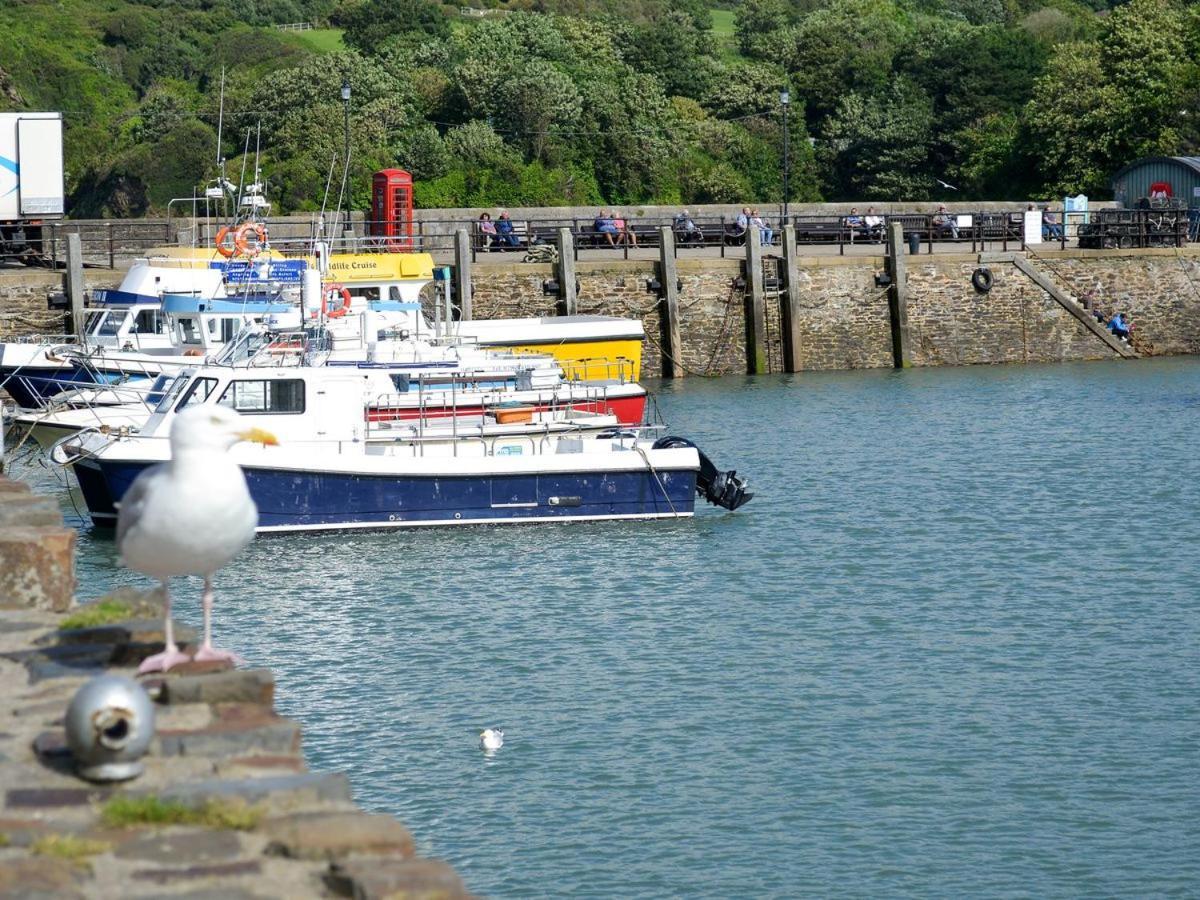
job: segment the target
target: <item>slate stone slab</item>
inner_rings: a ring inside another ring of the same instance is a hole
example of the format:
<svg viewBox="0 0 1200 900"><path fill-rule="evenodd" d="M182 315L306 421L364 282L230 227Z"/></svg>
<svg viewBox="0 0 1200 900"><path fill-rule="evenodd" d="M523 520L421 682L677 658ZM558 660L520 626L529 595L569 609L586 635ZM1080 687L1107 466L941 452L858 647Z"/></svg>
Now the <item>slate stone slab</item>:
<svg viewBox="0 0 1200 900"><path fill-rule="evenodd" d="M274 695L274 678L272 673L265 669L250 669L215 673L210 675L183 675L163 679L160 701L167 704L200 703L226 703L233 702L259 704L269 707L273 705Z"/></svg>
<svg viewBox="0 0 1200 900"><path fill-rule="evenodd" d="M84 788L16 788L5 791L5 806L11 809L26 808L51 808L86 805L94 799L104 796L105 792Z"/></svg>
<svg viewBox="0 0 1200 900"><path fill-rule="evenodd" d="M88 677L103 673L112 660L114 647L108 644L51 646L31 650L17 651L0 655L25 666L29 674L29 683L33 684L48 679L63 677Z"/></svg>
<svg viewBox="0 0 1200 900"><path fill-rule="evenodd" d="M182 860L199 863L233 859L243 854L243 846L239 836L232 830L205 830L196 831L157 832L138 837L121 845L114 853L120 859L130 859L161 863L177 863Z"/></svg>
<svg viewBox="0 0 1200 900"><path fill-rule="evenodd" d="M177 882L206 878L253 875L261 874L262 868L261 862L257 860L240 860L230 862L190 866L181 868L136 870L130 874L132 878L141 881L148 881L163 885L168 885Z"/></svg>
<svg viewBox="0 0 1200 900"><path fill-rule="evenodd" d="M470 897L460 878L448 864L437 860L380 858L362 857L332 864L327 879L330 888L344 896L351 896L359 900L380 900L397 897L413 898L424 897L436 897L445 900Z"/></svg>
<svg viewBox="0 0 1200 900"><path fill-rule="evenodd" d="M362 853L411 857L414 852L413 840L408 830L392 817L353 812L303 813L269 820L260 825L259 831L270 840L265 852L269 855L307 859L337 859L353 853Z"/></svg>
<svg viewBox="0 0 1200 900"><path fill-rule="evenodd" d="M351 795L348 781L342 773L303 773L303 774L241 779L214 779L173 785L160 792L162 799L173 800L198 807L211 800L238 798L252 804L275 797L287 801L305 798L327 802L349 802Z"/></svg>
<svg viewBox="0 0 1200 900"><path fill-rule="evenodd" d="M77 868L67 864L63 860L46 857L34 857L0 862L0 897L10 898L73 898L85 896L78 889L85 875Z"/></svg>

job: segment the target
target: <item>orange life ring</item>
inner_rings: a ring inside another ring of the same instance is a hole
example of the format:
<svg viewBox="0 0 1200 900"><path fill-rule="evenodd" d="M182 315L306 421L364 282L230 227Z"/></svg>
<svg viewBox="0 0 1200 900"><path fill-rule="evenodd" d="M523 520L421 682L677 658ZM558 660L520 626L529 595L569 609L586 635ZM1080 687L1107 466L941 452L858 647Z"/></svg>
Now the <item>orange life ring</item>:
<svg viewBox="0 0 1200 900"><path fill-rule="evenodd" d="M329 318L337 318L345 316L350 310L352 299L350 291L342 285L334 283L326 285L322 294L321 312ZM332 298L336 298L339 294L342 300L342 306L332 309L328 309L328 301Z"/></svg>
<svg viewBox="0 0 1200 900"><path fill-rule="evenodd" d="M265 247L267 240L267 234L265 226L261 223L247 222L238 228L234 238L234 243L238 253L243 256L252 257L258 255ZM252 250L249 246L247 238L252 233L256 239Z"/></svg>
<svg viewBox="0 0 1200 900"><path fill-rule="evenodd" d="M217 252L228 259L233 256L237 249L233 239L232 241L234 228L226 226L220 229L217 234L215 240ZM230 242L226 242L227 238L231 238Z"/></svg>

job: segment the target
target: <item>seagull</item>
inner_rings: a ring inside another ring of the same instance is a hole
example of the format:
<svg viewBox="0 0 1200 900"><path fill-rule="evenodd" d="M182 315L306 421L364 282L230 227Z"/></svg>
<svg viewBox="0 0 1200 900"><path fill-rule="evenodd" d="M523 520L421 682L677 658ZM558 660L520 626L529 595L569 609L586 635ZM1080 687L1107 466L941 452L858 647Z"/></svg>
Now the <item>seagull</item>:
<svg viewBox="0 0 1200 900"><path fill-rule="evenodd" d="M938 184L945 189L957 191L958 189L957 187L950 184L939 179L935 178Z"/></svg>
<svg viewBox="0 0 1200 900"><path fill-rule="evenodd" d="M480 747L486 751L494 751L500 749L503 745L504 732L498 728L488 728L481 732L480 737Z"/></svg>
<svg viewBox="0 0 1200 900"><path fill-rule="evenodd" d="M257 428L248 428L240 415L227 407L206 405L187 409L177 415L170 431L171 460L144 470L132 483L119 504L116 541L123 565L161 581L165 604L164 651L143 660L138 674L167 670L189 660L174 641L168 580L172 576L197 575L204 577L203 601L204 624L203 641L192 659L239 661L235 654L211 647L212 582L214 573L229 563L253 539L259 514L249 494L243 472L226 452L242 439L272 445L279 443L272 434Z"/></svg>

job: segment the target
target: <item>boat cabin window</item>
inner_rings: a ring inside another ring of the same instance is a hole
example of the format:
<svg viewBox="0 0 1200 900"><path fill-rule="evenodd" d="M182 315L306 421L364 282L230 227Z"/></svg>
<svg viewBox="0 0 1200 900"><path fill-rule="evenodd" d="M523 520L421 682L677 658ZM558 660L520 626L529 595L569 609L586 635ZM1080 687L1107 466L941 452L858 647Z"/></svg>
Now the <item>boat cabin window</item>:
<svg viewBox="0 0 1200 900"><path fill-rule="evenodd" d="M171 376L160 374L155 379L147 395L147 404L158 406L167 395L168 386L173 387L173 380Z"/></svg>
<svg viewBox="0 0 1200 900"><path fill-rule="evenodd" d="M177 413L186 408L206 402L216 388L218 381L214 378L201 377L196 379L185 393L182 400L176 408Z"/></svg>
<svg viewBox="0 0 1200 900"><path fill-rule="evenodd" d="M280 380L238 380L230 383L218 402L240 413L259 414L299 414L305 412L305 382L301 379Z"/></svg>
<svg viewBox="0 0 1200 900"><path fill-rule="evenodd" d="M212 317L207 319L207 329L209 334L215 342L222 343L229 343L233 338L237 329L237 322L229 318L222 318Z"/></svg>
<svg viewBox="0 0 1200 900"><path fill-rule="evenodd" d="M395 388L398 393L405 393L409 392L411 383L411 376L407 373L396 373L389 376Z"/></svg>
<svg viewBox="0 0 1200 900"><path fill-rule="evenodd" d="M156 408L156 412L166 412L174 403L188 383L190 376L185 374L176 376L167 389L160 403Z"/></svg>
<svg viewBox="0 0 1200 900"><path fill-rule="evenodd" d="M191 345L202 345L201 336L195 319L190 317L178 317L179 334L181 343Z"/></svg>
<svg viewBox="0 0 1200 900"><path fill-rule="evenodd" d="M90 312L88 321L86 327L86 332L91 335L98 335L105 319L109 314L109 310L99 310Z"/></svg>
<svg viewBox="0 0 1200 900"><path fill-rule="evenodd" d="M108 315L100 322L95 333L99 336L113 337L117 336L129 317L128 312L121 312L114 310L110 310Z"/></svg>
<svg viewBox="0 0 1200 900"><path fill-rule="evenodd" d="M389 298L391 301L398 302L402 301L402 295L399 286L393 284L389 289Z"/></svg>
<svg viewBox="0 0 1200 900"><path fill-rule="evenodd" d="M138 334L165 334L167 330L166 318L160 310L154 309L142 309L136 313L132 331Z"/></svg>

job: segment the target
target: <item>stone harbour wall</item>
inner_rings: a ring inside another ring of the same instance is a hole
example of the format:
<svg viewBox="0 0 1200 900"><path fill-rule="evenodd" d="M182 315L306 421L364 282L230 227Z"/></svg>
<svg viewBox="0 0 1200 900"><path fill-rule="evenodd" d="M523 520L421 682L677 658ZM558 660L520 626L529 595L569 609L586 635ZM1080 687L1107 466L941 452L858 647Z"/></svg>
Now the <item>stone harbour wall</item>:
<svg viewBox="0 0 1200 900"><path fill-rule="evenodd" d="M1200 353L1200 250L1085 251L1069 250L1003 254L946 254L906 256L909 335L912 365L925 366L1105 359L1117 354L1012 261L1014 255L1025 258L1081 307L1129 313L1135 325L1133 344L1139 355ZM894 363L887 287L875 283L887 266L883 256L799 257L794 295L798 371L888 367ZM745 262L731 259L678 259L680 357L686 375L720 375L747 372ZM575 264L580 288L578 311L640 317L647 331L642 372L649 377L661 371L664 340L660 301L646 289L646 280L659 277L657 261L596 262L581 260ZM476 316L554 315L557 300L542 293L542 281L556 277L554 265L513 264L476 266L472 272ZM767 371L783 371L781 299L769 290L764 298ZM970 277L979 266L987 266L995 280L989 293L975 290Z"/></svg>
<svg viewBox="0 0 1200 900"><path fill-rule="evenodd" d="M121 784L95 784L77 778L62 719L71 696L93 676L107 672L132 676L140 660L162 649L162 602L156 593L125 589L104 599L111 613L102 623L64 628L64 612L74 606L74 531L63 527L56 501L31 494L26 486L0 477L0 719L0 897L107 898L395 898L458 898L470 896L457 873L446 863L417 856L411 834L393 817L363 813L354 805L345 775L309 771L304 763L300 725L274 710L275 681L270 671L193 662L141 681L156 705L156 731L141 777ZM185 648L196 643L194 631L176 624L176 637Z"/></svg>
<svg viewBox="0 0 1200 900"><path fill-rule="evenodd" d="M923 366L1096 359L1115 353L1003 254L924 253L905 257L908 280L908 313L912 364ZM1018 253L1073 299L1108 314L1123 310L1134 320L1134 346L1141 355L1200 353L1200 248L1130 250L1034 250ZM874 281L886 268L884 256L799 256L794 291L797 369L802 370L875 368L893 365L888 290ZM678 258L680 348L677 355L687 375L717 375L746 372L745 261L731 258ZM652 260L578 260L578 312L638 317L644 324L643 372L649 377L662 372L663 325L659 298L645 288L647 280L659 277L659 262ZM474 314L479 318L544 317L558 314L559 298L543 293L543 283L558 276L551 263L490 262L472 266ZM62 331L61 316L46 309L46 294L62 288L57 273L14 270L0 272L0 339ZM764 335L768 371L783 370L783 335L778 292L764 297ZM90 269L85 273L90 288L116 286L122 273ZM974 290L971 273L983 264L993 272L994 286L988 294Z"/></svg>

